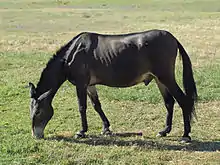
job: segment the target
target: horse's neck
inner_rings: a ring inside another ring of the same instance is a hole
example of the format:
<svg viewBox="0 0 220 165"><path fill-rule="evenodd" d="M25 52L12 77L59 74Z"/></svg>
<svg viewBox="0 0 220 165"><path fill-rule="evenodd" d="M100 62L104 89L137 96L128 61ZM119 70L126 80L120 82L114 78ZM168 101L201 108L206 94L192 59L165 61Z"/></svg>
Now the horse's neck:
<svg viewBox="0 0 220 165"><path fill-rule="evenodd" d="M54 61L50 62L44 70L41 75L40 81L39 82L37 86L37 93L38 97L43 94L49 91L50 91L50 95L47 97L50 97L52 102L52 100L57 91L65 80L66 79L65 77L63 65L60 61L56 62L54 58Z"/></svg>
<svg viewBox="0 0 220 165"><path fill-rule="evenodd" d="M36 88L37 92L37 98L38 98L42 95L48 92L49 92L49 95L47 97L48 101L51 102L52 102L53 99L58 89L59 88L51 87L53 86L48 87L50 86L44 87L45 86L40 86Z"/></svg>
<svg viewBox="0 0 220 165"><path fill-rule="evenodd" d="M65 62L67 57L66 56L66 52L69 48L72 43L72 40L65 45L59 49L56 53L56 55L54 55L48 63L46 67L42 73L41 76L40 80L37 86L37 89L38 97L44 93L50 90L52 90L50 97L53 97L51 98L52 100L54 96L59 88L66 79L65 72Z"/></svg>

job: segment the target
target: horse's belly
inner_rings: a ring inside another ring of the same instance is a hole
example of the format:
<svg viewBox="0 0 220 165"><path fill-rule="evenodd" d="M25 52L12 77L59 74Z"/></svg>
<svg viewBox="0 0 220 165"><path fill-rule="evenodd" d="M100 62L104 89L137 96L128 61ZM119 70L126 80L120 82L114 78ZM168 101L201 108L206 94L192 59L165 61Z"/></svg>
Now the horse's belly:
<svg viewBox="0 0 220 165"><path fill-rule="evenodd" d="M90 80L90 81L89 85L93 85L98 84L104 85L112 87L128 87L133 86L142 82L150 80L151 82L152 76L150 73L145 73L138 76L134 76L124 75L120 77L118 76L111 76L107 78L105 77L98 77L94 75L91 75Z"/></svg>

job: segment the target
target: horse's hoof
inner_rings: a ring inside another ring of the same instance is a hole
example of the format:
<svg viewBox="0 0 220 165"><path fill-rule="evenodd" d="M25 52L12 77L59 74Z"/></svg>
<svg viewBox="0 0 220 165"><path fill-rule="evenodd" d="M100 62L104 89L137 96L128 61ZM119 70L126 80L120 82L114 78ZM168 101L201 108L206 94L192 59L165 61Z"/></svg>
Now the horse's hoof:
<svg viewBox="0 0 220 165"><path fill-rule="evenodd" d="M164 132L160 132L155 136L158 137L165 137L167 134Z"/></svg>
<svg viewBox="0 0 220 165"><path fill-rule="evenodd" d="M185 137L182 137L180 141L182 143L190 143L191 141L191 137L189 136Z"/></svg>
<svg viewBox="0 0 220 165"><path fill-rule="evenodd" d="M112 131L108 130L110 129L106 129L102 131L101 134L104 135L108 135L109 136L113 134Z"/></svg>
<svg viewBox="0 0 220 165"><path fill-rule="evenodd" d="M75 136L76 139L83 138L87 137L86 136L84 132L77 132Z"/></svg>

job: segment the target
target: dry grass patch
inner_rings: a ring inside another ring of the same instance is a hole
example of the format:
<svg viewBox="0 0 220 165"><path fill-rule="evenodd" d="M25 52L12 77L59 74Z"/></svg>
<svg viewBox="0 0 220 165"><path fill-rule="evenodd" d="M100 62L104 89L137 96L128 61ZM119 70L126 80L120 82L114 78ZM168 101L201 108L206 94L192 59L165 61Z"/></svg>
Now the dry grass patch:
<svg viewBox="0 0 220 165"><path fill-rule="evenodd" d="M29 9L14 11L7 11L1 12L2 23L0 26L0 34L1 38L0 43L1 52L9 51L12 52L53 52L77 34L83 31L93 31L101 33L115 34L133 32L142 31L155 28L168 30L176 36L184 46L193 60L193 64L196 66L206 65L210 63L219 63L220 59L220 53L218 48L220 45L220 28L219 13L204 13L188 12L184 13L180 12L161 11L147 11L142 9L138 10L133 9L129 10L109 9L92 9L52 8L45 8L28 11L31 9Z"/></svg>

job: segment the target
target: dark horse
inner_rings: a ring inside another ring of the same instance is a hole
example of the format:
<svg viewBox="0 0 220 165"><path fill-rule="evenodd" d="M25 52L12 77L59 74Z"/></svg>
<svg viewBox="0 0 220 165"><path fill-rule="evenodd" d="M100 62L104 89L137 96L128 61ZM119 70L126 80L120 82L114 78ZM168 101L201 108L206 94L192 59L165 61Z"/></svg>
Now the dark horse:
<svg viewBox="0 0 220 165"><path fill-rule="evenodd" d="M44 134L44 129L48 122L53 117L53 109L51 103L59 87L67 80L76 86L77 98L78 98L79 110L81 118L82 130L77 133L77 137L85 137L85 133L88 129L86 113L87 105L87 95L89 96L96 112L100 115L103 123L103 134L111 133L109 129L110 124L101 107L95 85L98 84L114 87L129 87L144 82L147 86L154 78L162 95L167 109L166 125L164 129L158 133L160 136L164 136L171 131L172 126L173 108L175 99L182 109L184 125L184 132L182 140L186 142L191 140L189 134L191 130L190 122L195 111L194 106L197 96L197 92L192 70L191 62L184 48L172 34L166 31L160 30L151 30L143 32L119 35L104 35L95 33L83 32L76 36L64 46L59 49L56 53L49 61L41 76L36 88L32 83L29 82L31 98L30 111L32 122L32 135L38 138L43 138ZM178 49L181 55L183 63L183 81L185 94L180 88L176 82L175 77L175 62Z"/></svg>

